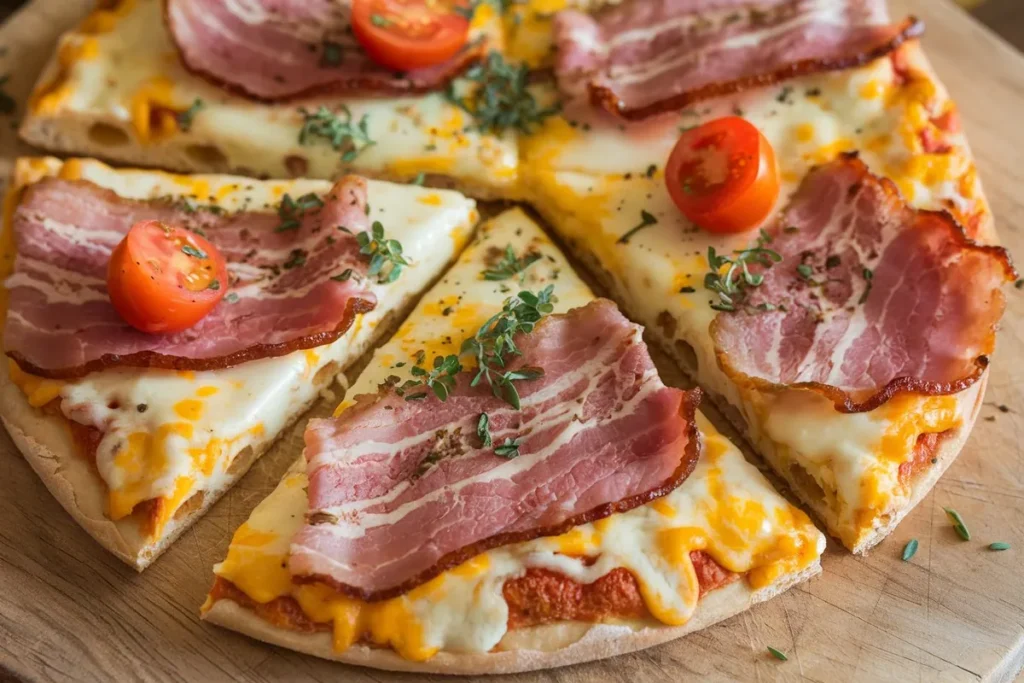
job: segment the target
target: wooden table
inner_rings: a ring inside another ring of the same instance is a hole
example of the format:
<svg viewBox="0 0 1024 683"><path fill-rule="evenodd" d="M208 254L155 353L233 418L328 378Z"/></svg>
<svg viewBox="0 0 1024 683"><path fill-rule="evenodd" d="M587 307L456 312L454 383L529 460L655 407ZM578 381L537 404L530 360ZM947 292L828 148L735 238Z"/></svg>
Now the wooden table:
<svg viewBox="0 0 1024 683"><path fill-rule="evenodd" d="M843 681L1010 680L1024 663L1024 455L1022 447L1024 372L1024 293L1012 288L983 416L964 452L934 490L887 541L865 558L854 558L830 541L822 576L736 618L666 646L602 662L542 673L508 677L508 681L634 682L706 679ZM211 581L211 566L224 555L231 533L276 481L296 451L294 440L263 458L232 492L145 573L138 575L98 547L60 508L6 437L0 435L0 675L29 680L370 681L443 680L349 668L264 645L199 622L197 612ZM914 12L928 21L927 47L938 71L960 104L1002 236L1011 249L1024 254L1024 125L1024 58L946 0L903 0L893 9ZM0 31L0 44L9 47L0 69L15 74L8 89L23 98L62 25L49 14L66 1L37 2ZM961 543L946 520L941 507L955 506L967 520L976 541ZM12 129L0 125L4 171L15 147ZM900 562L900 550L910 538L920 539L920 549L911 562ZM988 552L984 545L997 539L1014 544L1009 552ZM789 653L789 662L774 661L764 650L769 644Z"/></svg>

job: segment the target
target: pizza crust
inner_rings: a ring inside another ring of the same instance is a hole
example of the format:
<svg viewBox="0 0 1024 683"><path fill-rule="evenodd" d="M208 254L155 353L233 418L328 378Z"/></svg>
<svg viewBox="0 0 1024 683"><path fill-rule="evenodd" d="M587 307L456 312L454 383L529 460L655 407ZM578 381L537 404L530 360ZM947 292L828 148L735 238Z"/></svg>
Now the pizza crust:
<svg viewBox="0 0 1024 683"><path fill-rule="evenodd" d="M503 641L558 643L557 649L545 650L522 647L487 653L463 653L441 652L425 662L406 661L391 649L356 645L342 652L333 651L330 632L303 633L274 626L231 600L218 600L202 614L203 620L231 629L265 642L323 658L360 666L393 671L466 675L506 674L558 667L601 659L653 647L702 629L746 610L757 603L765 601L820 573L820 562L816 563L800 571L783 576L770 586L754 591L742 580L713 591L702 597L692 619L682 626L653 625L649 622L630 624L586 624L579 622L567 622L523 629L512 638L507 635Z"/></svg>

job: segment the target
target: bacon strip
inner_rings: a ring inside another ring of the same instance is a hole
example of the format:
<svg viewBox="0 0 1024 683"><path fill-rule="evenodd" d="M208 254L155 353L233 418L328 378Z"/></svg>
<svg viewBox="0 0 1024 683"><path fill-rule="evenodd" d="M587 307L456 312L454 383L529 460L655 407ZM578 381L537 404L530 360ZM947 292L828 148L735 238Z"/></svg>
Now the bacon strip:
<svg viewBox="0 0 1024 683"><path fill-rule="evenodd" d="M949 394L960 392L982 377L1006 301L999 287L1017 278L1008 253L1001 247L973 243L947 212L917 211L907 205L892 182L874 175L853 153L810 171L778 222L769 231L774 240L769 246L784 258L764 273L764 282L749 293L737 311L719 314L710 326L720 367L736 381L765 390L805 388L824 394L841 413L873 410L898 393Z"/></svg>
<svg viewBox="0 0 1024 683"><path fill-rule="evenodd" d="M453 58L437 66L398 73L372 61L361 48L351 32L349 3L336 0L165 0L165 22L185 67L217 85L242 96L262 101L278 101L318 95L338 95L423 92L439 89L483 54L486 46L480 41L471 42Z"/></svg>
<svg viewBox="0 0 1024 683"><path fill-rule="evenodd" d="M641 339L641 328L628 322L610 301L598 300L561 316L552 316L518 342L525 363L543 368L543 378L518 383L523 407L517 412L483 386L469 387L470 373L463 373L448 400L407 401L392 392L359 397L356 404L334 419L311 421L306 432L310 509L307 523L292 543L289 567L297 582L321 581L350 596L372 601L398 596L487 549L563 532L574 526L642 505L675 489L693 471L700 447L694 416L701 395L664 386ZM495 447L509 438L519 439L519 456L508 460L483 447L475 429L481 413L488 413Z"/></svg>
<svg viewBox="0 0 1024 683"><path fill-rule="evenodd" d="M574 10L560 11L555 20L555 39L558 51L555 69L561 91L570 96L588 95L594 104L624 119L637 120L668 111L674 111L701 100L768 85L797 76L858 66L888 54L902 43L923 33L923 24L913 17L894 25L889 23L884 0L763 0L757 4L748 0L635 0L604 9L592 16Z"/></svg>
<svg viewBox="0 0 1024 683"><path fill-rule="evenodd" d="M354 235L335 229L341 224L356 234L367 229L365 180L350 175L338 181L324 199L324 208L308 211L296 230L275 232L282 219L272 213L242 212L226 216L188 208L163 200L134 201L88 182L48 178L27 188L13 218L17 253L13 273L6 283L10 297L4 336L4 349L26 373L53 378L74 378L108 367L120 365L198 370L214 369L330 343L346 332L357 314L374 309L377 300L358 277L342 282L330 279L349 268L364 275L367 268ZM134 223L148 218L201 231L226 256L231 283L225 299L194 327L178 333L152 336L128 326L112 307L106 289L106 269L112 251Z"/></svg>

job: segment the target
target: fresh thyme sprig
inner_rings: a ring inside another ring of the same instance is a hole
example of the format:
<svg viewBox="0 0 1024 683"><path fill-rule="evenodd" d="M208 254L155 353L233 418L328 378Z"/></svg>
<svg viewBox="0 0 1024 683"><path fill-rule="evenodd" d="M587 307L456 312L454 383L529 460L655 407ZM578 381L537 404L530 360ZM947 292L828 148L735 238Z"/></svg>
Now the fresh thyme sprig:
<svg viewBox="0 0 1024 683"><path fill-rule="evenodd" d="M299 134L299 143L305 145L310 143L311 138L319 138L327 140L336 151L342 151L342 162L351 162L366 148L375 144L368 134L368 117L364 114L357 125L353 123L351 113L347 106L342 105L337 113L322 105L314 113L300 107L299 112L305 118Z"/></svg>
<svg viewBox="0 0 1024 683"><path fill-rule="evenodd" d="M501 133L509 129L514 129L524 133L530 133L533 127L560 110L560 106L542 107L528 88L529 68L526 64L513 64L506 62L499 52L491 51L483 61L469 68L462 76L473 83L472 89L465 98L456 95L454 83L449 83L445 92L448 99L473 116L478 130L485 133Z"/></svg>
<svg viewBox="0 0 1024 683"><path fill-rule="evenodd" d="M705 275L704 287L718 295L719 300L711 304L711 308L721 311L734 311L740 297L748 287L756 287L762 284L764 276L750 271L749 266L753 264L759 264L770 268L774 263L783 260L780 254L764 246L773 240L762 228L755 247L735 251L735 259L717 253L713 246L708 248L708 262L711 270ZM762 310L773 310L774 306L767 305ZM728 267L724 274L720 271L728 264Z"/></svg>
<svg viewBox="0 0 1024 683"><path fill-rule="evenodd" d="M383 226L379 221L374 221L370 232L361 232L356 235L361 254L370 256L369 266L367 276L372 278L376 277L379 284L388 284L396 281L401 274L404 267L410 264L403 256L403 246L396 240L386 238Z"/></svg>
<svg viewBox="0 0 1024 683"><path fill-rule="evenodd" d="M294 199L286 192L278 209L278 215L281 219L281 223L275 228L275 233L299 229L301 221L307 211L318 209L324 206L324 202L315 193L308 193Z"/></svg>
<svg viewBox="0 0 1024 683"><path fill-rule="evenodd" d="M553 302L557 300L553 295L553 284L537 293L524 291L505 300L502 311L489 318L474 335L463 342L460 354L472 354L477 359L478 370L471 383L471 387L478 385L482 380L486 380L495 396L501 398L518 410L520 406L520 398L514 381L536 379L544 375L541 368L527 367L512 371L502 371L511 355L521 355L513 339L517 333L531 333L537 322L553 310Z"/></svg>
<svg viewBox="0 0 1024 683"><path fill-rule="evenodd" d="M520 454L519 450L520 440L516 438L507 437L504 443L494 448L494 453L497 455L506 459L512 459L518 457Z"/></svg>
<svg viewBox="0 0 1024 683"><path fill-rule="evenodd" d="M445 401L455 386L457 375L463 369L458 357L453 355L435 357L433 363L433 369L429 371L417 365L413 366L410 371L414 378L407 381L396 389L397 393L409 400L422 400L427 397L428 391L432 391L441 401Z"/></svg>
<svg viewBox="0 0 1024 683"><path fill-rule="evenodd" d="M200 98L196 98L190 107L186 110L176 115L176 121L180 130L187 133L191 127L195 116L205 105L204 101Z"/></svg>
<svg viewBox="0 0 1024 683"><path fill-rule="evenodd" d="M499 281L509 279L520 274L520 282L525 281L525 272L528 267L542 258L542 254L535 252L528 252L521 258L517 257L513 248L510 244L506 246L503 258L492 268L482 271L483 279L489 281Z"/></svg>

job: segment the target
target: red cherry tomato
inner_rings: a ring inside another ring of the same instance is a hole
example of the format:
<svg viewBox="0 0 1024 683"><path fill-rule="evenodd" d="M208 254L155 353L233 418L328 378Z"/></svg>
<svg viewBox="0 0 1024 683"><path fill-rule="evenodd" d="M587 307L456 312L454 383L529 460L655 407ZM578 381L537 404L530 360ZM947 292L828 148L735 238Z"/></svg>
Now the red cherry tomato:
<svg viewBox="0 0 1024 683"><path fill-rule="evenodd" d="M674 202L683 214L699 227L714 233L732 233L746 231L758 226L768 217L779 195L779 178L774 152L769 142L751 123L740 117L731 116L714 120L683 133L674 148L667 163L665 175L668 190Z"/></svg>
<svg viewBox="0 0 1024 683"><path fill-rule="evenodd" d="M402 71L433 66L446 61L455 55L466 43L469 31L468 4L460 0L352 0L351 23L355 36L369 56L378 63L389 68Z"/></svg>
<svg viewBox="0 0 1024 683"><path fill-rule="evenodd" d="M150 220L136 223L114 250L108 266L107 279L109 295L114 308L129 325L148 333L167 333L181 331L194 325L211 311L227 292L228 278L225 260L216 247L204 238L183 228L171 227L158 221Z"/></svg>

